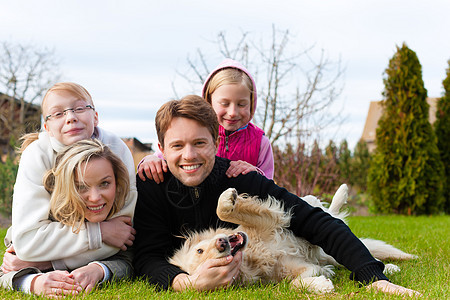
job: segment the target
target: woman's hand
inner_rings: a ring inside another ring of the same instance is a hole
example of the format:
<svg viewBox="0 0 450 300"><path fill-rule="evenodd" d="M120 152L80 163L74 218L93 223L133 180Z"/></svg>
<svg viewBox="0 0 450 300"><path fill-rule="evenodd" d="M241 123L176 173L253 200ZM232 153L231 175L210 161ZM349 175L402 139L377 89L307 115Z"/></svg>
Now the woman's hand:
<svg viewBox="0 0 450 300"><path fill-rule="evenodd" d="M18 271L25 268L30 267L35 267L42 271L47 270L52 268L52 266L51 262L29 262L20 260L15 253L14 247L11 244L11 246L7 248L4 254L3 261L2 266L1 264L1 269L3 273L7 273L13 271Z"/></svg>
<svg viewBox="0 0 450 300"><path fill-rule="evenodd" d="M102 241L107 244L111 246L119 248L124 251L126 251L128 246L132 246L135 238L136 230L132 226L131 218L126 216L119 216L106 221L101 222L100 225L102 236Z"/></svg>
<svg viewBox="0 0 450 300"><path fill-rule="evenodd" d="M416 296L422 296L422 294L414 290L410 289L397 285L385 280L381 280L374 282L366 287L369 288L373 288L379 291L389 294L405 295L418 297Z"/></svg>
<svg viewBox="0 0 450 300"><path fill-rule="evenodd" d="M32 282L30 291L35 294L40 295L46 296L52 298L56 298L60 297L64 295L78 295L82 291L82 287L74 280L73 276L66 271L53 271L44 273L35 277Z"/></svg>
<svg viewBox="0 0 450 300"><path fill-rule="evenodd" d="M158 184L164 181L164 173L168 171L168 169L166 161L160 158L155 155L148 155L142 159L138 166L138 175L143 181L147 180L145 179L144 172L148 179L153 180Z"/></svg>
<svg viewBox="0 0 450 300"><path fill-rule="evenodd" d="M232 161L230 162L230 166L226 172L226 175L230 178L232 177L236 177L241 174L245 175L246 174L253 171L257 171L258 173L258 169L250 163L240 160L237 161Z"/></svg>
<svg viewBox="0 0 450 300"><path fill-rule="evenodd" d="M78 284L88 293L93 289L98 282L102 280L104 276L104 272L102 267L95 263L91 263L91 264L84 266L74 270L70 273Z"/></svg>
<svg viewBox="0 0 450 300"><path fill-rule="evenodd" d="M180 274L175 277L172 283L172 287L177 291L181 291L191 287L199 291L208 290L212 290L232 284L239 274L239 270L242 260L242 252L238 251L234 257L230 255L222 258L206 260L192 275L184 274Z"/></svg>

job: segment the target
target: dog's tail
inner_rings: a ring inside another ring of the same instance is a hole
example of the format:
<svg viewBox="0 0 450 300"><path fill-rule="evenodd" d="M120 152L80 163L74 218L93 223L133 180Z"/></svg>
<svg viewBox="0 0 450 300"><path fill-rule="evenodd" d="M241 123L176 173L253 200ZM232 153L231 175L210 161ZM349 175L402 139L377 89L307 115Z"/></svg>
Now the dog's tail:
<svg viewBox="0 0 450 300"><path fill-rule="evenodd" d="M398 249L393 246L388 244L383 241L366 238L362 238L360 239L370 252L376 259L383 260L391 259L398 260L407 260L416 259L418 256L406 253Z"/></svg>
<svg viewBox="0 0 450 300"><path fill-rule="evenodd" d="M334 215L338 215L343 205L347 203L348 195L348 188L346 184L342 184L336 192L332 199L332 201L330 205L328 210L330 214Z"/></svg>

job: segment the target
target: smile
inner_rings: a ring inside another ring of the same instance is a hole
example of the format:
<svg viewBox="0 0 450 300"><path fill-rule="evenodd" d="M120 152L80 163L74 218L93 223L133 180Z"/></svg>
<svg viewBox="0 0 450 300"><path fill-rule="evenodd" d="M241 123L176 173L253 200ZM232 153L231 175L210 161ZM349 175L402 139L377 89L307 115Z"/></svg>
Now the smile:
<svg viewBox="0 0 450 300"><path fill-rule="evenodd" d="M95 206L88 206L87 209L91 211L98 211L102 209L107 205L105 204L103 204L101 205L93 207Z"/></svg>
<svg viewBox="0 0 450 300"><path fill-rule="evenodd" d="M66 134L76 134L82 131L82 129L80 128L75 128L77 129L73 129L66 131Z"/></svg>
<svg viewBox="0 0 450 300"><path fill-rule="evenodd" d="M189 171L197 169L202 165L200 164L195 164L197 165L180 166L183 170Z"/></svg>

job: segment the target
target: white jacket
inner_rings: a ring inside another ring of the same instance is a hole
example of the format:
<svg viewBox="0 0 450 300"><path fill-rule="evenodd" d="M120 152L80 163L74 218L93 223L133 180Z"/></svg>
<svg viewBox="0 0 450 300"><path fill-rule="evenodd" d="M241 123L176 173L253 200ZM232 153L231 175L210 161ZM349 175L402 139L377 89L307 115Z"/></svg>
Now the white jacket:
<svg viewBox="0 0 450 300"><path fill-rule="evenodd" d="M54 166L56 154L65 146L45 132L41 132L38 139L29 145L22 154L20 162L13 195L12 224L7 236L13 243L18 258L25 261L51 261L55 269L74 269L96 260L100 260L118 253L119 249L102 243L102 240L99 223L92 223L86 222L78 234L72 233L72 227L49 220L50 200L50 195L45 189L43 183L43 175ZM109 147L116 155L120 157L127 167L130 180L130 191L126 199L124 207L115 216L119 215L133 217L137 196L134 162L131 154L128 148L122 140L113 134L96 127L96 137Z"/></svg>

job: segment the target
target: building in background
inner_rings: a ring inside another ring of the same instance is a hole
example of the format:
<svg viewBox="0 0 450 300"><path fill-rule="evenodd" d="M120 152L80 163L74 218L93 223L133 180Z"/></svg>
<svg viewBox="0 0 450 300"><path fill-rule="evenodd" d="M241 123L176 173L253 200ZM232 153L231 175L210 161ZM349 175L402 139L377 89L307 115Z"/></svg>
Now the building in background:
<svg viewBox="0 0 450 300"><path fill-rule="evenodd" d="M11 138L13 138L15 143L23 134L38 131L40 128L41 122L40 105L38 105L27 103L25 112L23 125L21 125L20 116L21 109L24 109L19 99L15 99L7 94L0 93L0 155L1 161L5 161L7 155L16 150L10 146Z"/></svg>
<svg viewBox="0 0 450 300"><path fill-rule="evenodd" d="M144 143L140 142L137 138L122 138L122 139L128 147L130 150L132 154L134 162L136 168L138 164L141 160L144 157L150 154L153 154L154 152L152 149L152 144L150 143Z"/></svg>
<svg viewBox="0 0 450 300"><path fill-rule="evenodd" d="M383 111L381 104L381 101L371 101L370 104L369 109L361 139L367 143L368 149L371 154L375 150L376 146L375 140L376 138L376 131L378 124L378 122L382 115ZM427 98L427 101L430 107L429 110L429 120L432 125L435 122L436 118L437 103L440 98Z"/></svg>

